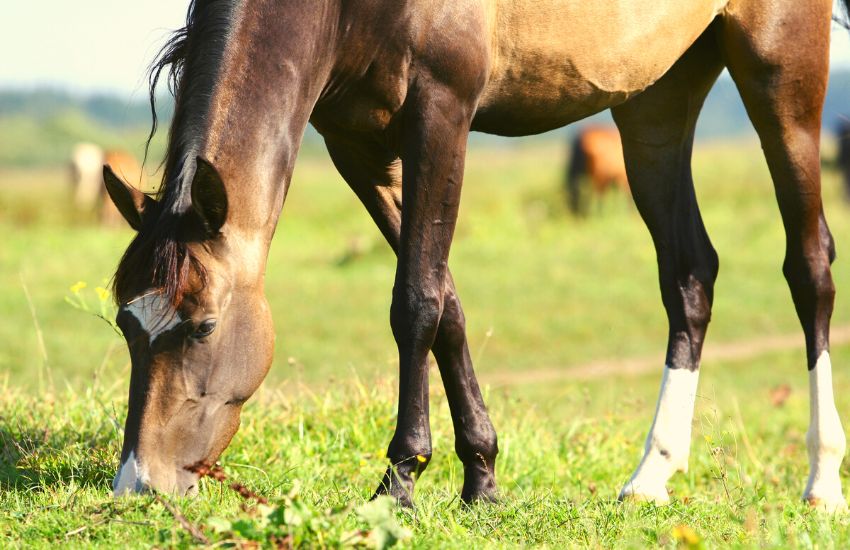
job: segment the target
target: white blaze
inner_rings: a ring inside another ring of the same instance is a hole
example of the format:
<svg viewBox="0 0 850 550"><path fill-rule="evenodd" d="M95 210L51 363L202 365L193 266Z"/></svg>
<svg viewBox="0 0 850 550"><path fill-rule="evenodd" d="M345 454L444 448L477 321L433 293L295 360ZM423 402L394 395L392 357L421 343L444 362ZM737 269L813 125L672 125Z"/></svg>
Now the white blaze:
<svg viewBox="0 0 850 550"><path fill-rule="evenodd" d="M150 291L128 302L123 308L137 318L143 329L148 335L151 343L161 334L177 326L182 320L168 300L159 291Z"/></svg>
<svg viewBox="0 0 850 550"><path fill-rule="evenodd" d="M148 481L147 471L136 459L134 451L131 451L126 461L122 463L113 481L113 493L116 498L130 493L140 492Z"/></svg>
<svg viewBox="0 0 850 550"><path fill-rule="evenodd" d="M180 317L168 301L159 292L151 291L131 300L121 308L132 314L139 322L142 328L149 336L149 342L153 342L160 334L178 325L181 321ZM131 451L126 459L121 465L113 481L113 488L114 496L118 497L130 493L141 491L148 482L147 470L136 457L135 452Z"/></svg>
<svg viewBox="0 0 850 550"><path fill-rule="evenodd" d="M846 439L834 401L831 360L828 352L824 350L819 357L814 368L809 371L810 399L810 426L806 437L810 467L810 473L803 498L828 510L836 510L846 508L846 503L842 491L839 473L839 469L845 453Z"/></svg>
<svg viewBox="0 0 850 550"><path fill-rule="evenodd" d="M677 471L687 471L694 408L699 372L685 369L675 369L665 366L655 417L647 438L643 458L630 480L623 488L619 498L631 497L665 504L669 499L666 488L666 481Z"/></svg>

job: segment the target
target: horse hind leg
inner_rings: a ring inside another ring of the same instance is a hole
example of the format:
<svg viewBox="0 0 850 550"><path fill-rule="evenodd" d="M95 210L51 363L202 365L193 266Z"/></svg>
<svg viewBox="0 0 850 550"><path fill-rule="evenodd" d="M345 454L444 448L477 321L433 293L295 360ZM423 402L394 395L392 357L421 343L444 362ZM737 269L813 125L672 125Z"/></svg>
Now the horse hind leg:
<svg viewBox="0 0 850 550"><path fill-rule="evenodd" d="M647 436L643 458L620 494L620 498L650 501L661 504L669 501L665 483L675 472L687 470L701 349L710 318L714 284L718 270L718 260L702 221L693 187L690 162L696 120L704 99L722 68L713 38L706 32L663 78L644 92L612 111L621 134L628 177L635 203L651 234L657 253L662 300L668 316L669 332L666 359L655 418Z"/></svg>
<svg viewBox="0 0 850 550"><path fill-rule="evenodd" d="M786 234L786 252L783 269L805 335L810 383L810 426L807 436L810 472L803 499L832 511L846 508L838 473L846 448L846 438L834 403L829 345L829 327L835 292L830 267L834 254L834 244L823 214L821 195L819 146L822 108L827 84L831 3L823 1L780 0L767 11L749 3L721 19L719 41L727 64L760 139L772 178Z"/></svg>

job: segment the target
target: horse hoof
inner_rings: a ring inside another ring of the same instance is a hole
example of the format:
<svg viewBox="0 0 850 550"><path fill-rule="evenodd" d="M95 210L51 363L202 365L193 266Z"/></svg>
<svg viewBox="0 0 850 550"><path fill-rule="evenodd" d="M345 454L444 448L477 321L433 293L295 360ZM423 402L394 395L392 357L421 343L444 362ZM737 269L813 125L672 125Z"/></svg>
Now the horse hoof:
<svg viewBox="0 0 850 550"><path fill-rule="evenodd" d="M414 508L413 497L413 481L407 478L406 483L394 472L390 469L376 490L372 497L373 500L381 496L388 496L394 499L402 508Z"/></svg>
<svg viewBox="0 0 850 550"><path fill-rule="evenodd" d="M652 488L644 486L640 486L630 483L623 488L619 495L618 500L622 502L648 503L652 503L659 506L669 504L670 500L666 487L662 486L658 488Z"/></svg>
<svg viewBox="0 0 850 550"><path fill-rule="evenodd" d="M386 491L381 486L373 495L370 500L374 500L380 497L388 497L394 499L399 506L403 508L413 508L414 504L413 499L407 493L397 494L393 494Z"/></svg>
<svg viewBox="0 0 850 550"><path fill-rule="evenodd" d="M847 512L848 508L846 501L840 493L837 495L825 496L821 497L811 494L804 497L804 500L811 506L817 510L832 514L842 514Z"/></svg>
<svg viewBox="0 0 850 550"><path fill-rule="evenodd" d="M495 480L492 475L482 477L476 477L468 478L465 482L461 494L461 500L468 504L481 503L494 503L499 501L498 492Z"/></svg>
<svg viewBox="0 0 850 550"><path fill-rule="evenodd" d="M485 491L468 494L464 491L461 495L461 500L468 505L489 504L496 504L500 502L500 499L496 491Z"/></svg>

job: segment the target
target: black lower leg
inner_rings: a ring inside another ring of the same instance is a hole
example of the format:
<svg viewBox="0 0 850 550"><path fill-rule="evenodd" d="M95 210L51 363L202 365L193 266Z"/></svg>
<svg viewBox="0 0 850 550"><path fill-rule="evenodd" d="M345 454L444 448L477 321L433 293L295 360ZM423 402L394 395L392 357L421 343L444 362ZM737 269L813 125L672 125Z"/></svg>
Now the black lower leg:
<svg viewBox="0 0 850 550"><path fill-rule="evenodd" d="M442 309L442 296L435 292L429 293L427 289L434 289L435 285L423 285L417 288L398 283L406 277L403 271L397 277L391 309L391 325L399 349L400 365L398 418L395 432L387 451L390 465L375 494L393 495L402 505L412 506L414 485L417 478L428 465L432 453L429 420L429 403L428 354L435 337Z"/></svg>
<svg viewBox="0 0 850 550"><path fill-rule="evenodd" d="M444 309L433 349L445 387L453 421L456 451L464 466L464 483L461 496L465 502L483 500L487 501L496 499L495 462L498 451L496 432L491 422L473 371L465 330L465 321L460 302L455 293L453 284L450 278L444 302Z"/></svg>

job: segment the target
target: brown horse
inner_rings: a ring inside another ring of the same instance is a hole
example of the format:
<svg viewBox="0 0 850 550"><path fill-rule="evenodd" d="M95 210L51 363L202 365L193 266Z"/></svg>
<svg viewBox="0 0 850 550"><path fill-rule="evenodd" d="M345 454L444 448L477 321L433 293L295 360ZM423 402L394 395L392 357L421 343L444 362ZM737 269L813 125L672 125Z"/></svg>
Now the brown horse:
<svg viewBox="0 0 850 550"><path fill-rule="evenodd" d="M377 490L410 505L415 480L430 461L428 356L433 350L445 385L464 471L463 499L494 499L497 440L474 375L465 334L464 315L447 266L461 192L466 144L470 129L509 136L545 132L610 107L621 133L632 194L656 245L663 302L669 318L669 339L659 400L643 458L620 496L666 502L666 480L687 464L700 354L710 316L718 260L701 220L693 188L690 161L695 123L705 96L725 65L734 78L766 154L788 238L784 271L805 334L811 387L810 476L803 497L831 508L844 506L839 473L846 442L833 399L828 328L835 292L829 268L835 252L821 204L819 150L821 109L827 86L831 0L637 0L605 2L578 0L241 0L195 0L185 26L167 46L152 71L152 84L168 65L177 93L162 188L157 200L140 194L106 170L109 194L137 234L120 262L115 278L118 316L132 359L128 414L115 494L151 488L182 493L194 491L198 478L184 466L217 459L238 428L241 407L261 383L271 363L274 333L263 284L267 254L308 121L323 135L336 167L366 207L399 257L390 316L400 360L398 420L388 451L390 465Z"/></svg>
<svg viewBox="0 0 850 550"><path fill-rule="evenodd" d="M618 188L628 194L629 188L620 136L615 126L585 126L578 131L571 143L571 151L565 184L570 211L577 216L586 213L587 207L582 189L582 183L588 180L590 196L600 201L611 188Z"/></svg>
<svg viewBox="0 0 850 550"><path fill-rule="evenodd" d="M836 126L836 138L838 145L838 149L836 163L841 174L844 191L845 200L850 201L850 120L842 119Z"/></svg>

